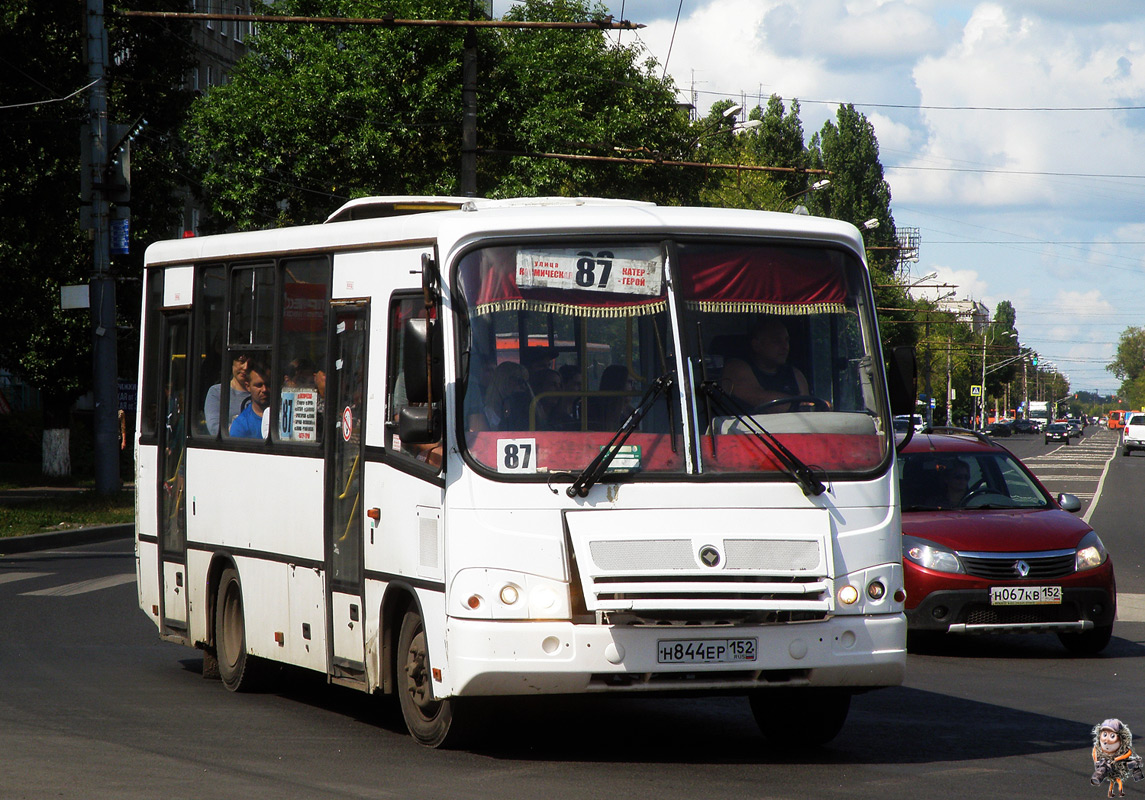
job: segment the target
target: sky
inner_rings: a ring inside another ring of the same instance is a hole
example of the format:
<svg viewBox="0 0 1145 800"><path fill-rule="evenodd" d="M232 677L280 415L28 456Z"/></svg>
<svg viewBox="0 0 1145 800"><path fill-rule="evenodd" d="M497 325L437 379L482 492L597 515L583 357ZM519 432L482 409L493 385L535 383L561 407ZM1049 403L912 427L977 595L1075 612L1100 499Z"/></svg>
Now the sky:
<svg viewBox="0 0 1145 800"><path fill-rule="evenodd" d="M897 227L918 228L921 240L918 262L910 265L911 282L936 274L913 291L919 297L954 292L985 304L992 314L1001 300L1014 304L1020 340L1069 377L1073 391L1116 392L1120 382L1106 368L1126 327L1145 326L1145 0L998 0L978 3L955 0L605 0L611 14L647 27L618 35L624 43L640 42L676 82L683 102L694 102L701 115L717 100L730 99L750 109L775 93L788 104L797 98L807 139L833 117L840 103L852 103L875 127Z"/></svg>

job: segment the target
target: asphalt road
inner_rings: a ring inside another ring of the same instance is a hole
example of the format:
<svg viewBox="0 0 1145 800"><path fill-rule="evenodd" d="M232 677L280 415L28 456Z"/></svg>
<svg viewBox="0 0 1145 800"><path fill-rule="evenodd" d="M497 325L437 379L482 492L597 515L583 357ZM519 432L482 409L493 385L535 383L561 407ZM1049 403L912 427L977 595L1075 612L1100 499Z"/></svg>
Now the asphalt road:
<svg viewBox="0 0 1145 800"><path fill-rule="evenodd" d="M415 745L388 704L305 675L285 674L274 692L237 696L201 676L197 652L162 642L137 606L132 545L128 540L0 558L0 798L366 798L687 798L820 798L1103 797L1105 789L1089 786L1091 726L1113 715L1145 730L1145 615L1136 612L1135 596L1145 594L1138 527L1145 514L1145 457L1113 457L1114 435L1102 431L1067 449L1018 436L1004 443L1027 459L1051 489L1079 494L1115 559L1123 602L1112 645L1098 658L1070 658L1053 637L1019 636L955 639L909 657L906 685L856 697L847 727L830 747L781 752L766 749L741 698L590 698L502 703L483 709L483 732L468 751L430 751Z"/></svg>

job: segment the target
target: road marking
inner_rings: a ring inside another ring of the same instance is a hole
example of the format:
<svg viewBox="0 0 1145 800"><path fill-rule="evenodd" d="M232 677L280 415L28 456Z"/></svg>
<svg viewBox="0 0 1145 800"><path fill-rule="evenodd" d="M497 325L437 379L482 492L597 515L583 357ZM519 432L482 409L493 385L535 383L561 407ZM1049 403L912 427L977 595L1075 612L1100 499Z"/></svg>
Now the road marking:
<svg viewBox="0 0 1145 800"><path fill-rule="evenodd" d="M128 573L87 580L61 586L28 592L24 593L24 596L42 596L63 597L83 594L117 586L135 581L137 576L133 573Z"/></svg>
<svg viewBox="0 0 1145 800"><path fill-rule="evenodd" d="M1145 622L1145 594L1138 594L1118 593L1117 599L1118 603L1117 616L1117 621L1124 622Z"/></svg>
<svg viewBox="0 0 1145 800"><path fill-rule="evenodd" d="M1080 475L1076 473L1048 473L1039 469L1034 472L1038 480L1044 483L1048 481L1087 481L1094 483L1100 480L1101 475Z"/></svg>
<svg viewBox="0 0 1145 800"><path fill-rule="evenodd" d="M1115 446L1110 454L1105 464L1096 488L1093 501L1087 507L1082 517L1082 521L1088 524L1091 517L1099 501L1103 485L1109 470L1110 465L1116 457L1118 452Z"/></svg>
<svg viewBox="0 0 1145 800"><path fill-rule="evenodd" d="M52 573L32 572L15 572L13 573L6 573L0 574L0 584L42 577Z"/></svg>

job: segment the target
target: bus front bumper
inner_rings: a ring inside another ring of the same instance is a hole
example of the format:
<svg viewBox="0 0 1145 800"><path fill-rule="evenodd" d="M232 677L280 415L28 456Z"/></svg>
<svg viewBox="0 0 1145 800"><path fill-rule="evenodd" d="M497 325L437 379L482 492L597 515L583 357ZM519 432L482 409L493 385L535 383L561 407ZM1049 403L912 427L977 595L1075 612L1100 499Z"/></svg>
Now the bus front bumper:
<svg viewBox="0 0 1145 800"><path fill-rule="evenodd" d="M447 662L433 691L440 696L559 694L618 691L745 691L769 687L840 687L871 688L901 684L905 667L906 618L902 613L871 616L837 616L824 621L760 626L645 626L578 624L556 621L484 621L449 618L447 629ZM748 647L752 658L713 664L697 660L671 663L667 649L694 659L720 657L731 649Z"/></svg>

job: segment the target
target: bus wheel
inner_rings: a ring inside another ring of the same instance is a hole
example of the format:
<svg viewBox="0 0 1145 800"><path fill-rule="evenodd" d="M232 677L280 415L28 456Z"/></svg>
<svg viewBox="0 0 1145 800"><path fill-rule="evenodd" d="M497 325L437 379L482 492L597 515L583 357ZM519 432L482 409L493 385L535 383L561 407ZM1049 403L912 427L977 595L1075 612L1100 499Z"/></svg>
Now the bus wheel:
<svg viewBox="0 0 1145 800"><path fill-rule="evenodd" d="M219 675L226 688L232 691L251 691L257 687L257 660L246 652L245 625L241 586L237 571L231 567L222 572L216 604L215 639Z"/></svg>
<svg viewBox="0 0 1145 800"><path fill-rule="evenodd" d="M769 744L785 749L792 749L823 745L835 738L842 729L849 711L851 694L845 690L829 688L759 690L751 693L749 699L752 712L758 727Z"/></svg>
<svg viewBox="0 0 1145 800"><path fill-rule="evenodd" d="M400 705L403 717L411 736L422 745L435 748L443 745L450 736L453 725L453 702L447 699L437 699L433 697L431 674L423 622L416 608L411 607L404 615L399 635L397 651L398 667L397 683Z"/></svg>

